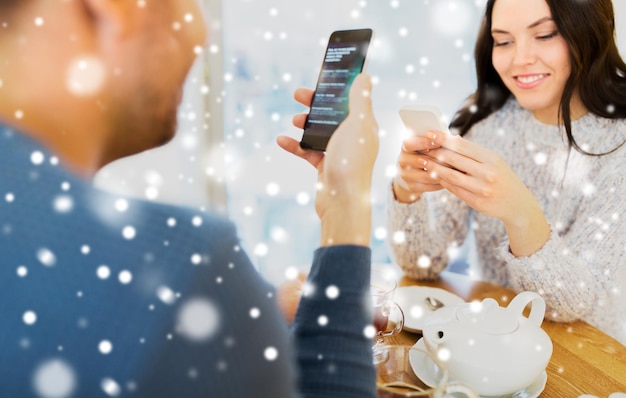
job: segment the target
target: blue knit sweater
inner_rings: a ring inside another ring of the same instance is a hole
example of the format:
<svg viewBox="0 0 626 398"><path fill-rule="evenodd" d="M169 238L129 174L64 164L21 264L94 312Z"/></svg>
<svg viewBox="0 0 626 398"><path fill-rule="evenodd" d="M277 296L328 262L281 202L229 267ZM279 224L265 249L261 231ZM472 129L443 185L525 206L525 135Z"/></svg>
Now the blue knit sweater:
<svg viewBox="0 0 626 398"><path fill-rule="evenodd" d="M371 342L362 331L372 321L364 299L369 293L370 248L355 246L338 246L317 249L309 280L317 289L303 301L291 332L276 307L273 287L261 278L240 246L234 226L227 220L195 210L143 201L102 191L67 171L54 155L25 135L0 125L0 336L0 397L95 397L124 396L153 397L375 397L375 373L371 358ZM338 287L340 294L334 300L323 294L329 284ZM316 320L324 314L330 322L321 326Z"/></svg>

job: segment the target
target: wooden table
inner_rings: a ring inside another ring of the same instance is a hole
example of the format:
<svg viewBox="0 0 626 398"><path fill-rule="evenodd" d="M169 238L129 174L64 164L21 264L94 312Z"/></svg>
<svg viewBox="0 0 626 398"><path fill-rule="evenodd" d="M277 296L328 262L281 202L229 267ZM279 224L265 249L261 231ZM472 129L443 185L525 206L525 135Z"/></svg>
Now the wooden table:
<svg viewBox="0 0 626 398"><path fill-rule="evenodd" d="M553 353L547 369L547 384L540 398L576 398L583 394L595 395L600 398L607 398L611 393L618 392L626 393L626 347L599 330L581 321L572 323L559 323L544 321L542 327L551 338L553 345ZM439 280L432 282L420 282L404 277L399 281L398 286L420 285L442 288L458 295L467 301L478 300L488 297L496 299L503 307L516 295L513 291L490 283L472 280L467 276L444 271ZM414 344L422 335L404 331L398 335L387 338L387 342L393 344Z"/></svg>

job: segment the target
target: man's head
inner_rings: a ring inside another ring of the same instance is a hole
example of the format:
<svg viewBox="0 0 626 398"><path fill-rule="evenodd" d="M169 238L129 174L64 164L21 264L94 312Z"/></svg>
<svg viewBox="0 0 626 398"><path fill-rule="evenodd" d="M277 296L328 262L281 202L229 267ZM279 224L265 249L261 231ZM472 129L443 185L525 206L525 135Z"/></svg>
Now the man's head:
<svg viewBox="0 0 626 398"><path fill-rule="evenodd" d="M91 174L106 163L165 143L173 136L176 126L176 112L187 72L205 41L205 28L202 15L195 0L131 0L127 1L105 0L22 0L2 3L0 17L0 121L23 129L58 153L67 164L81 174Z"/></svg>

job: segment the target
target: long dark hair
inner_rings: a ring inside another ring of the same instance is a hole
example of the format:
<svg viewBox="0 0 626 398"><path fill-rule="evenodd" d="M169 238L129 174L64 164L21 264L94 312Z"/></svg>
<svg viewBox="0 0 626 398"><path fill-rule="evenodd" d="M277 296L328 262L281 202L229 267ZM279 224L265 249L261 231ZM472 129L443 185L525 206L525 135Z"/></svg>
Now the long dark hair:
<svg viewBox="0 0 626 398"><path fill-rule="evenodd" d="M591 1L569 0L546 0L559 33L568 45L572 72L566 82L559 106L559 120L565 128L569 144L581 153L590 154L578 146L572 134L570 101L576 90L588 111L605 118L626 118L626 65L620 55L615 40L615 23L612 0L595 0ZM461 135L466 134L474 124L501 108L511 95L496 71L492 63L492 51L494 43L491 33L492 25L492 12L496 0L488 0L481 26L479 30L474 53L477 78L477 89L467 100L465 104L456 114L451 123L451 127L458 128Z"/></svg>

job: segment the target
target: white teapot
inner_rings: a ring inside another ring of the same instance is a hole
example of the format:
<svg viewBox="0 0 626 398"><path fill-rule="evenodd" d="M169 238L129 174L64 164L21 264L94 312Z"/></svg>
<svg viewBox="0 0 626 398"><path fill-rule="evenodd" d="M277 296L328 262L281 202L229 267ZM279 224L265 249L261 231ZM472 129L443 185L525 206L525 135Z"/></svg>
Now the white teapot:
<svg viewBox="0 0 626 398"><path fill-rule="evenodd" d="M532 384L546 368L552 353L552 343L548 335L540 328L545 312L545 301L536 293L527 291L519 294L505 307L500 307L494 299L487 298L482 301L444 307L434 312L424 321L423 338L426 348L445 362L451 377L472 387L478 394L487 396L511 394ZM525 317L522 310L531 302L530 316Z"/></svg>

